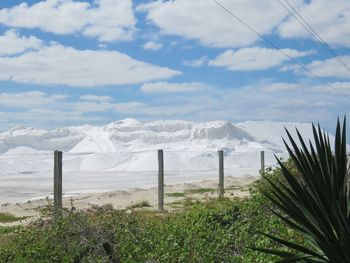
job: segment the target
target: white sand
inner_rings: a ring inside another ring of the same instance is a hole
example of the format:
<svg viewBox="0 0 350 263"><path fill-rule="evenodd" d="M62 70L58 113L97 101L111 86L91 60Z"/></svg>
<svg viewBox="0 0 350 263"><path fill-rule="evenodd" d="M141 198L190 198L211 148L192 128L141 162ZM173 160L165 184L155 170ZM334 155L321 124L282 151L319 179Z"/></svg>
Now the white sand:
<svg viewBox="0 0 350 263"><path fill-rule="evenodd" d="M158 196L157 187L146 189L140 189L136 188L125 191L118 191L80 195L72 197L65 197L63 200L63 206L70 209L72 205L77 209L89 209L107 204L111 204L114 209L124 209L132 205L142 201L146 201L152 206L147 209L157 209ZM198 182L170 185L165 185L165 210L174 210L172 203L188 198L191 198L195 200L201 200L210 197L218 197L217 187L218 188L217 180L203 180ZM39 210L53 201L49 200L38 199L30 202L13 204L2 204L0 207L0 213L9 213L19 217L28 217L27 219L10 223L0 223L0 226L10 226L29 223L39 218L40 214ZM235 177L229 176L225 177L225 196L230 197L244 197L249 195L247 186L257 178L257 177L246 175L241 177ZM201 188L213 189L214 190L203 193L197 193L195 194L187 192L191 189L198 189ZM167 196L172 193L185 193L187 195L178 197Z"/></svg>

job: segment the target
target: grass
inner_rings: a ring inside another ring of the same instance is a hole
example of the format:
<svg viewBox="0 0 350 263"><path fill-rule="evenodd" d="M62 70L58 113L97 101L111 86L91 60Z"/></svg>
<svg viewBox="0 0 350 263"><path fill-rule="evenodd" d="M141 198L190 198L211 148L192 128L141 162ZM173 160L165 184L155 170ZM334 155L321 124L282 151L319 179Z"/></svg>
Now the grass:
<svg viewBox="0 0 350 263"><path fill-rule="evenodd" d="M18 226L14 226L16 227L0 227L0 238L1 236L2 235L14 232L16 230L20 229L20 227Z"/></svg>
<svg viewBox="0 0 350 263"><path fill-rule="evenodd" d="M176 209L179 208L188 208L196 204L200 204L200 201L198 200L196 200L190 197L186 197L182 200L173 202L168 204L171 207Z"/></svg>
<svg viewBox="0 0 350 263"><path fill-rule="evenodd" d="M188 189L183 192L179 192L167 193L166 196L171 197L186 197L187 194L191 195L192 194L201 194L205 193L214 192L216 191L216 189L210 188L195 188L193 189Z"/></svg>
<svg viewBox="0 0 350 263"><path fill-rule="evenodd" d="M167 193L166 196L171 197L185 197L185 193L183 192L174 192L172 193Z"/></svg>
<svg viewBox="0 0 350 263"><path fill-rule="evenodd" d="M191 189L185 190L185 193L188 194L201 194L210 192L214 192L217 190L213 188L197 188L195 189Z"/></svg>
<svg viewBox="0 0 350 263"><path fill-rule="evenodd" d="M26 219L27 218L29 217L17 217L11 214L7 213L0 213L0 223L7 223L14 222Z"/></svg>
<svg viewBox="0 0 350 263"><path fill-rule="evenodd" d="M169 203L168 206L172 208L177 209L184 207L183 206L181 201L174 201L176 202Z"/></svg>
<svg viewBox="0 0 350 263"><path fill-rule="evenodd" d="M137 202L127 207L129 209L140 208L147 207L151 207L150 203L147 201L146 200L142 200L142 201Z"/></svg>
<svg viewBox="0 0 350 263"><path fill-rule="evenodd" d="M12 234L17 232L22 228L19 226L15 226L13 227L0 227L0 248L2 245L6 245L8 243L9 237Z"/></svg>
<svg viewBox="0 0 350 263"><path fill-rule="evenodd" d="M182 203L183 207L187 208L193 206L196 202L195 203L194 199L187 197L186 197L183 201Z"/></svg>
<svg viewBox="0 0 350 263"><path fill-rule="evenodd" d="M53 206L49 205L41 207L39 207L35 208L36 211L40 212L40 214L44 216L48 216L52 215L53 211Z"/></svg>
<svg viewBox="0 0 350 263"><path fill-rule="evenodd" d="M224 188L226 189L224 190L242 190L243 186L237 185L233 185L229 187Z"/></svg>
<svg viewBox="0 0 350 263"><path fill-rule="evenodd" d="M217 189L211 188L195 188L191 189L188 189L183 192L178 192L168 193L164 194L169 197L173 197L177 198L182 197L186 197L186 195L200 194L209 193L214 193L218 190ZM224 189L226 190L239 190L243 192L244 191L249 191L248 187L244 186L236 185L231 186Z"/></svg>

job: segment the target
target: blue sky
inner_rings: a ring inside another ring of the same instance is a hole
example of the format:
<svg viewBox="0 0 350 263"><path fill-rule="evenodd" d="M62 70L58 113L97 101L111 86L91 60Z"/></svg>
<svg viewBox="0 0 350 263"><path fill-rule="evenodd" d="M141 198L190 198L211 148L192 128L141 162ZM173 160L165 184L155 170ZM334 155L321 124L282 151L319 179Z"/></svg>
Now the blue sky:
<svg viewBox="0 0 350 263"><path fill-rule="evenodd" d="M65 126L85 124L104 124L120 119L130 117L143 121L166 119L181 119L198 121L225 120L240 122L248 120L259 120L305 122L319 122L331 132L337 116L349 115L350 106L350 72L342 65L291 16L278 0L219 0L221 4L310 71L322 78L322 82L292 62L280 52L274 49L241 24L211 0L136 1L126 0L111 0L81 1L65 0L25 1L4 0L0 5L0 131L19 125L50 129ZM285 6L289 3L344 61L350 67L350 0L316 0L312 1L292 0L280 0Z"/></svg>

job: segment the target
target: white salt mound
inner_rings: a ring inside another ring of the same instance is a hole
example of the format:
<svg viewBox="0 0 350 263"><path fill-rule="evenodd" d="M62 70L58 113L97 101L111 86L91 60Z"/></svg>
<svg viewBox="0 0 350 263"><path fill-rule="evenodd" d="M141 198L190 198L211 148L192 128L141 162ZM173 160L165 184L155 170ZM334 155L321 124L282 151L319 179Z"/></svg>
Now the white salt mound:
<svg viewBox="0 0 350 263"><path fill-rule="evenodd" d="M167 121L141 122L130 118L113 122L104 126L93 126L87 125L72 127L66 127L48 131L33 128L17 127L6 132L0 133L0 154L29 154L61 150L65 152L65 169L92 171L153 171L157 169L157 149L164 149L165 169L183 171L213 170L217 168L217 149L224 149L225 155L225 167L259 167L260 151L265 150L267 164L275 164L274 154L285 157L287 156L282 137L286 138L285 127L296 137L295 127L307 141L312 138L311 124L272 122L246 122L235 124L225 121L195 122L176 120ZM330 136L332 142L334 137Z"/></svg>

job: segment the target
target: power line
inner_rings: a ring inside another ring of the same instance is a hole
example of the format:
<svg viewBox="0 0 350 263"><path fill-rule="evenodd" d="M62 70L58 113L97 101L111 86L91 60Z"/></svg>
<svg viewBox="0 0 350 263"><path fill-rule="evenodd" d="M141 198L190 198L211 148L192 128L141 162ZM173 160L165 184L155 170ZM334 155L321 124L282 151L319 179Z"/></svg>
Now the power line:
<svg viewBox="0 0 350 263"><path fill-rule="evenodd" d="M316 78L328 87L337 91L337 92L350 100L350 96L343 92L337 88L332 86L326 81L322 78L309 69L307 68L302 64L297 61L283 50L281 49L272 42L265 37L244 21L233 13L220 3L215 0L211 0L223 9L231 16L234 18L253 32L266 42L272 47L280 52L287 57L294 63L305 71L312 75L312 76Z"/></svg>
<svg viewBox="0 0 350 263"><path fill-rule="evenodd" d="M317 41L326 48L326 49L331 55L331 56L335 57L341 65L350 72L350 68L334 50L329 46L313 28L300 14L287 0L283 1L294 11L292 12L282 1L282 0L279 0L280 3L285 10L298 21L301 26Z"/></svg>

